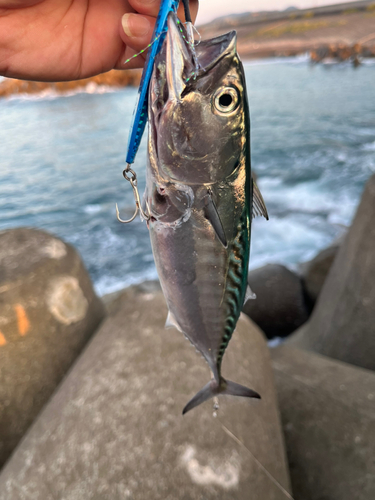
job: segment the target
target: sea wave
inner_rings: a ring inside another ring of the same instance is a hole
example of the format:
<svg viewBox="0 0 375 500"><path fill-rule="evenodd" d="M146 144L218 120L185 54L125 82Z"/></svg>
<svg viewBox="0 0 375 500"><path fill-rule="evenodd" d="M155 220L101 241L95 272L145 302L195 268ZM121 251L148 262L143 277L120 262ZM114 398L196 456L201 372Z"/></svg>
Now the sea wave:
<svg viewBox="0 0 375 500"><path fill-rule="evenodd" d="M75 88L77 89L62 92L58 92L53 89L46 89L39 92L30 94L28 93L21 93L13 94L4 98L5 100L9 101L13 101L17 100L26 101L53 100L57 98L65 97L69 97L81 94L101 94L112 93L117 92L123 88L119 87L115 87L106 85L99 85L94 82L91 82L86 85L87 86Z"/></svg>
<svg viewBox="0 0 375 500"><path fill-rule="evenodd" d="M90 95L83 89L74 90L75 99L59 99L57 94L47 97L24 96L31 101L27 106L17 96L12 103L4 99L0 108L0 229L21 226L31 226L48 230L75 246L82 256L98 292L102 295L145 280L157 278L147 226L137 219L132 224L122 225L116 220L115 203L119 201L121 214L125 218L133 214L134 202L132 190L121 181L128 133L137 91L129 87L119 92L113 87L100 90L92 86ZM299 262L309 259L343 233L351 222L366 181L375 170L375 101L373 97L374 66L368 66L365 71L326 71L318 66L312 71L308 63L297 57L288 62L284 59L251 62L246 67L252 123L252 161L271 219L255 218L252 230L251 269L274 261L295 269ZM138 176L140 194L144 191L147 156L147 141L143 140L134 167Z"/></svg>
<svg viewBox="0 0 375 500"><path fill-rule="evenodd" d="M142 283L146 281L151 281L158 280L157 272L155 267L151 266L150 268L141 273L135 274L130 273L123 277L122 279L117 276L103 276L98 279L95 283L95 289L97 294L101 296L117 292L123 289L133 285L137 285Z"/></svg>
<svg viewBox="0 0 375 500"><path fill-rule="evenodd" d="M362 149L364 151L375 151L375 140L374 142L370 142L370 143L363 144Z"/></svg>
<svg viewBox="0 0 375 500"><path fill-rule="evenodd" d="M87 214L94 214L99 213L102 209L101 205L95 204L90 204L83 207L83 211Z"/></svg>

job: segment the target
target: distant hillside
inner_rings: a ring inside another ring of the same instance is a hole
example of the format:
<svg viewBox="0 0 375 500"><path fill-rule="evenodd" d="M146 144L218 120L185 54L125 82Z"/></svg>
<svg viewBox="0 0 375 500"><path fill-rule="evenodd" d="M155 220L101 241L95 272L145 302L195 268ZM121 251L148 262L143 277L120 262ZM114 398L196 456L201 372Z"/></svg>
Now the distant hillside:
<svg viewBox="0 0 375 500"><path fill-rule="evenodd" d="M240 26L255 23L269 22L279 20L288 19L291 14L293 19L303 18L307 16L335 15L354 10L357 11L365 11L375 5L374 0L359 0L361 1L348 2L307 9L299 9L294 7L290 7L282 11L243 12L243 13L220 17L209 23L200 27L214 26L218 28L225 25Z"/></svg>
<svg viewBox="0 0 375 500"><path fill-rule="evenodd" d="M273 12L249 13L224 17L198 28L203 38L210 38L234 29L238 32L238 49L241 56L245 58L251 58L277 56L287 56L316 51L326 48L332 54L338 49L349 48L353 54L360 56L375 56L375 0L344 3L312 9L297 9Z"/></svg>

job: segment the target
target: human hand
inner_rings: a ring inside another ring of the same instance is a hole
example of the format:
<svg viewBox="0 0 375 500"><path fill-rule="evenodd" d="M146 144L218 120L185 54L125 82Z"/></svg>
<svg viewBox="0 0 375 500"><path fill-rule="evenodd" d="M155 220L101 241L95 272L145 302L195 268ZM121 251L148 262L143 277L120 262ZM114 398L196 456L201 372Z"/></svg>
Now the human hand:
<svg viewBox="0 0 375 500"><path fill-rule="evenodd" d="M84 78L114 69L129 69L143 66L145 53L133 59L124 66L126 60L147 46L150 42L161 0L0 0L0 75L16 78L43 81L64 81ZM190 0L191 17L195 20L198 8L198 0ZM179 10L179 17L184 20L182 1Z"/></svg>

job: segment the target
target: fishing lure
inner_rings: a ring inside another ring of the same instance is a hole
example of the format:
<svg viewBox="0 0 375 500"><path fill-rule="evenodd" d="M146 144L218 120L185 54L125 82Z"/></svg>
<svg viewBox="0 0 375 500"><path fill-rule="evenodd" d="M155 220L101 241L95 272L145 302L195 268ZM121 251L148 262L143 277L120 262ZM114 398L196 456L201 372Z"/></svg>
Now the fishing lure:
<svg viewBox="0 0 375 500"><path fill-rule="evenodd" d="M153 38L154 42L149 49L145 63L139 88L137 99L130 131L126 159L127 165L131 165L134 161L144 132L147 121L148 97L149 85L154 66L155 58L159 52L163 44L167 29L167 22L168 14L172 11L176 12L179 4L179 0L162 0L159 12L154 29Z"/></svg>

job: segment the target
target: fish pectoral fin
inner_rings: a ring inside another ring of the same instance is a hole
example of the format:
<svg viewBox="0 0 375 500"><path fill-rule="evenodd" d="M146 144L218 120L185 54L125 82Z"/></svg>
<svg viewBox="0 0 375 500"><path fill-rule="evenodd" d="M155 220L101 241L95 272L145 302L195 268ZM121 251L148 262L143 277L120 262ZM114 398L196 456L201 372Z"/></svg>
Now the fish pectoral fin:
<svg viewBox="0 0 375 500"><path fill-rule="evenodd" d="M187 413L187 412L213 397L214 397L220 394L227 395L252 398L261 399L260 395L256 392L246 387L241 385L234 382L228 381L223 378L221 378L220 386L214 378L196 394L188 403L183 410L183 415Z"/></svg>
<svg viewBox="0 0 375 500"><path fill-rule="evenodd" d="M174 328L174 327L178 329L181 333L182 331L174 315L169 310L167 318L165 325L166 330L167 329Z"/></svg>
<svg viewBox="0 0 375 500"><path fill-rule="evenodd" d="M264 200L260 191L254 179L252 177L253 193L253 197L252 216L253 220L256 216L261 216L265 217L266 220L269 220L269 218L266 206Z"/></svg>
<svg viewBox="0 0 375 500"><path fill-rule="evenodd" d="M227 240L223 226L218 212L214 202L210 194L209 194L207 198L207 203L204 208L204 213L206 218L212 226L218 238L224 247L227 248L228 245Z"/></svg>
<svg viewBox="0 0 375 500"><path fill-rule="evenodd" d="M244 304L248 302L247 301L251 300L255 300L257 297L257 296L251 289L249 285L248 284L247 288L244 301Z"/></svg>

